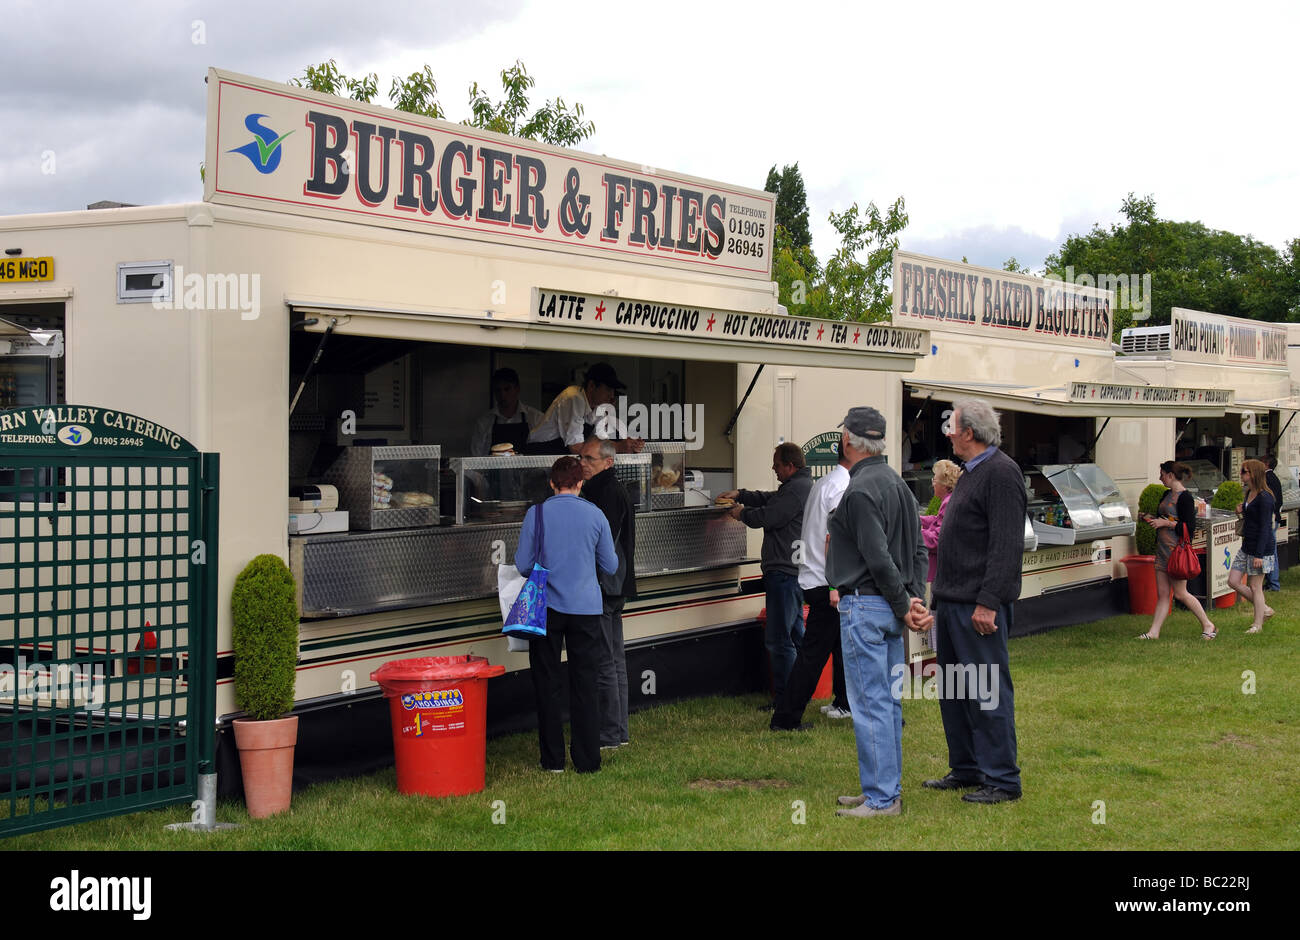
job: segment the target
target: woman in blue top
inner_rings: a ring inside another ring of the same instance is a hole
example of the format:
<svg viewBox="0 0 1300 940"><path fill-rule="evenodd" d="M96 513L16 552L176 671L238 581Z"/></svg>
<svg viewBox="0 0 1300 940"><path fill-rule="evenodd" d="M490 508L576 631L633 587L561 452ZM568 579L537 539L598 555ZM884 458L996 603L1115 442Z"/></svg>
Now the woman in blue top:
<svg viewBox="0 0 1300 940"><path fill-rule="evenodd" d="M1242 482L1247 491L1244 503L1236 508L1243 516L1242 546L1234 558L1229 575L1229 585L1254 605L1254 623L1247 633L1258 633L1262 631L1263 622L1275 613L1266 603L1263 584L1265 576L1274 570L1276 545L1272 522L1276 497L1266 483L1266 469L1261 461L1252 459L1244 462L1241 473ZM1243 579L1250 587L1243 587Z"/></svg>
<svg viewBox="0 0 1300 940"><path fill-rule="evenodd" d="M514 563L522 576L528 576L535 562L547 569L547 636L529 641L529 663L537 702L540 755L543 769L559 773L564 770L563 693L560 675L562 647L567 647L573 765L578 772L594 772L600 770L598 674L603 650L602 599L596 569L613 574L619 564L605 513L589 501L579 498L583 477L580 462L574 456L559 457L550 470L550 484L555 496L529 509L523 524ZM543 535L540 544L537 535L539 513Z"/></svg>

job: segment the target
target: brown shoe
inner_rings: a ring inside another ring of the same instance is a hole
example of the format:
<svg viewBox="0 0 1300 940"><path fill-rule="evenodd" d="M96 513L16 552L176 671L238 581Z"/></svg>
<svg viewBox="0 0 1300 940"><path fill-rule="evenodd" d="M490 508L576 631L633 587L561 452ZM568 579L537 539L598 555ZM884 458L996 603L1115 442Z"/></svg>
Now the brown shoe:
<svg viewBox="0 0 1300 940"><path fill-rule="evenodd" d="M840 806L852 808L862 805L865 801L865 796L861 795L855 796L842 796L838 797L837 801Z"/></svg>

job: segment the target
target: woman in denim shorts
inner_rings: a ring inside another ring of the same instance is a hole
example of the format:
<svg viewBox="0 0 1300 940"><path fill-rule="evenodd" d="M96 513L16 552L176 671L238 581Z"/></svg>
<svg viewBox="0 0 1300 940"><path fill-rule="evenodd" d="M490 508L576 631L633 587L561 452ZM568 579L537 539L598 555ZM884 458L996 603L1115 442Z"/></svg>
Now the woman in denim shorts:
<svg viewBox="0 0 1300 940"><path fill-rule="evenodd" d="M1242 546L1234 558L1229 575L1229 585L1253 604L1255 621L1247 633L1261 633L1264 620L1274 615L1273 609L1266 604L1264 594L1264 580L1266 575L1274 570L1276 545L1272 522L1276 498L1267 485L1265 477L1266 471L1262 461L1252 459L1244 462L1241 473L1242 483L1246 490L1245 501L1236 509L1243 517Z"/></svg>

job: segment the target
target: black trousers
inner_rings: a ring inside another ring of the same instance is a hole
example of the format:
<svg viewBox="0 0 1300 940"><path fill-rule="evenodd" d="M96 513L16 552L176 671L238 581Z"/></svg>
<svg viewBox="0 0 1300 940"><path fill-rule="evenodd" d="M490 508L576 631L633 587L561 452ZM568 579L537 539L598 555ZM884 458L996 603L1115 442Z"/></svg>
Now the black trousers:
<svg viewBox="0 0 1300 940"><path fill-rule="evenodd" d="M840 631L840 618L837 610L829 604L830 587L822 586L802 591L809 608L803 639L781 697L771 720L771 726L775 728L795 728L802 722L803 714L819 681L828 657L833 659L833 679L834 703L838 707L847 709Z"/></svg>
<svg viewBox="0 0 1300 940"><path fill-rule="evenodd" d="M986 636L975 631L971 619L976 605L945 600L936 608L936 655L941 693L940 709L949 752L950 771L959 778L978 781L1018 794L1022 792L1015 731L1013 688L1008 663L1008 637L1013 621L1012 605L1004 605L996 611L997 632Z"/></svg>
<svg viewBox="0 0 1300 940"><path fill-rule="evenodd" d="M547 637L529 641L530 671L536 696L541 766L546 769L563 769L565 765L563 726L564 708L561 656L562 648L568 647L569 712L572 738L571 753L574 766L578 772L594 772L600 770L598 676L604 648L600 614L586 615L569 614L547 608Z"/></svg>

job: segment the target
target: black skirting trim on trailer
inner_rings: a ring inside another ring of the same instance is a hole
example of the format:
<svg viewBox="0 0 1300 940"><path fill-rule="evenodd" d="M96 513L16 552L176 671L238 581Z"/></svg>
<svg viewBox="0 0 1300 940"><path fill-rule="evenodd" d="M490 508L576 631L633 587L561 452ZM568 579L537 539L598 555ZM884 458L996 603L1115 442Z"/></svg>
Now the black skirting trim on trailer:
<svg viewBox="0 0 1300 940"><path fill-rule="evenodd" d="M701 695L740 695L766 690L769 680L762 631L757 622L746 621L626 644L630 712ZM294 769L294 790L329 780L371 773L393 765L393 749L388 704L379 691L374 689L352 694L335 695L300 704L293 712L300 717ZM488 681L488 737L535 729L536 709L530 674L525 668ZM228 721L218 730L216 759L219 797L242 798L242 782L233 731Z"/></svg>
<svg viewBox="0 0 1300 940"><path fill-rule="evenodd" d="M185 784L185 738L173 735L169 727L138 723L94 727L70 727L67 722L41 718L13 717L0 724L0 794L27 794L35 791L41 798L73 804L112 799Z"/></svg>
<svg viewBox="0 0 1300 940"><path fill-rule="evenodd" d="M1015 637L1028 635L1064 626L1086 623L1129 613L1128 579L1118 579L1023 599L1016 603L1014 611L1014 624L1010 636Z"/></svg>

